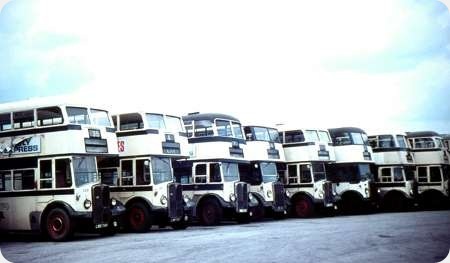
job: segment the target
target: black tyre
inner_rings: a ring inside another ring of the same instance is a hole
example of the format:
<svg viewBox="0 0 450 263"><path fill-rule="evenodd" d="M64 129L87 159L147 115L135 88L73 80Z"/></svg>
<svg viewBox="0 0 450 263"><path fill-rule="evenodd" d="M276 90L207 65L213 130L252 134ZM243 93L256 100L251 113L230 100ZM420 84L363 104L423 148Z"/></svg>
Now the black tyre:
<svg viewBox="0 0 450 263"><path fill-rule="evenodd" d="M73 223L68 214L64 209L58 208L54 208L47 214L46 221L46 231L49 238L55 241L61 241L65 240L69 238L73 235Z"/></svg>
<svg viewBox="0 0 450 263"><path fill-rule="evenodd" d="M199 219L201 224L207 226L215 225L219 224L222 219L222 209L218 202L217 201L212 199L209 199L204 201L200 207L199 215Z"/></svg>
<svg viewBox="0 0 450 263"><path fill-rule="evenodd" d="M149 230L152 224L151 212L149 210L147 206L141 203L133 203L127 210L127 224L130 231L137 232L145 232Z"/></svg>
<svg viewBox="0 0 450 263"><path fill-rule="evenodd" d="M265 215L265 209L262 203L260 202L258 202L258 205L254 207L250 207L249 210L251 213L251 217L250 217L252 221L260 221L264 219Z"/></svg>
<svg viewBox="0 0 450 263"><path fill-rule="evenodd" d="M293 204L292 212L294 217L303 218L308 218L314 216L315 212L314 205L312 201L309 197L305 196L298 196L300 197L295 198Z"/></svg>
<svg viewBox="0 0 450 263"><path fill-rule="evenodd" d="M395 212L402 211L406 210L406 201L404 197L399 194L394 194L396 195L391 195L385 198L383 205L384 210L391 212Z"/></svg>

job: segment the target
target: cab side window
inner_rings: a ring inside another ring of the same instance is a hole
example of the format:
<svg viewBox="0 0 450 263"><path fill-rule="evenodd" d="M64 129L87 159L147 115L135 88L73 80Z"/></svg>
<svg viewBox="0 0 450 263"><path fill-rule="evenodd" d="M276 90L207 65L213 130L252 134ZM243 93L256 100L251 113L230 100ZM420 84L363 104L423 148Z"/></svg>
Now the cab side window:
<svg viewBox="0 0 450 263"><path fill-rule="evenodd" d="M209 176L209 181L212 182L221 182L221 177L220 164L218 163L211 163L209 169L210 173Z"/></svg>
<svg viewBox="0 0 450 263"><path fill-rule="evenodd" d="M398 182L399 181L403 181L403 169L399 167L394 167L396 168L393 168L394 181Z"/></svg>
<svg viewBox="0 0 450 263"><path fill-rule="evenodd" d="M147 160L136 160L136 185L145 185L150 184L151 179L150 178L150 172L149 161Z"/></svg>
<svg viewBox="0 0 450 263"><path fill-rule="evenodd" d="M312 181L310 165L300 165L300 183L311 183Z"/></svg>
<svg viewBox="0 0 450 263"><path fill-rule="evenodd" d="M430 182L441 182L441 171L440 167L434 166L432 167L430 167Z"/></svg>
<svg viewBox="0 0 450 263"><path fill-rule="evenodd" d="M62 188L71 187L72 185L72 175L71 170L70 159L66 158L64 159L56 159L55 162L55 178L56 188Z"/></svg>

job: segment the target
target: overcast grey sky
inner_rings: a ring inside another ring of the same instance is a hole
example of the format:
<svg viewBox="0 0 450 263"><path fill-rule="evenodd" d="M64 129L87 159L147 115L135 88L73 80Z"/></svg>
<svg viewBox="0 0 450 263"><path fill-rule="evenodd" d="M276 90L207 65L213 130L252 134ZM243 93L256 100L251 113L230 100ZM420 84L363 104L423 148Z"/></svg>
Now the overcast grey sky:
<svg viewBox="0 0 450 263"><path fill-rule="evenodd" d="M265 124L283 123L305 127L310 126L331 127L347 125L358 126L371 131L388 129L405 130L430 129L450 133L450 16L448 8L438 0L374 0L308 1L116 1L110 1L12 0L5 5L0 14L0 102L53 95L74 94L85 99L110 104L113 110L130 109L135 106L152 111L161 111L182 114L193 111L230 113L246 122Z"/></svg>

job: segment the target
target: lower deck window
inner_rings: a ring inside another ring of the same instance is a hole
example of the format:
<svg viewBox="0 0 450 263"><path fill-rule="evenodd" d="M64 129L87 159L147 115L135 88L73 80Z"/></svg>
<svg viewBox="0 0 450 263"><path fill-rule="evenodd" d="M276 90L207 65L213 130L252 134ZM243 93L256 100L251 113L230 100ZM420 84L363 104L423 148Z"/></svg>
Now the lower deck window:
<svg viewBox="0 0 450 263"><path fill-rule="evenodd" d="M121 185L133 185L133 164L132 160L121 161Z"/></svg>
<svg viewBox="0 0 450 263"><path fill-rule="evenodd" d="M391 173L391 168L382 168L381 171L381 178L380 176L381 182L392 182Z"/></svg>
<svg viewBox="0 0 450 263"><path fill-rule="evenodd" d="M10 191L12 190L11 177L11 172L9 171L1 171L0 174L0 191Z"/></svg>
<svg viewBox="0 0 450 263"><path fill-rule="evenodd" d="M30 190L35 188L34 177L34 170L15 170L14 173L14 190Z"/></svg>
<svg viewBox="0 0 450 263"><path fill-rule="evenodd" d="M427 173L427 167L418 167L418 182L428 182Z"/></svg>
<svg viewBox="0 0 450 263"><path fill-rule="evenodd" d="M199 164L195 166L195 170L194 181L196 183L206 183L206 164Z"/></svg>
<svg viewBox="0 0 450 263"><path fill-rule="evenodd" d="M297 166L298 165L288 165L288 184L298 184Z"/></svg>

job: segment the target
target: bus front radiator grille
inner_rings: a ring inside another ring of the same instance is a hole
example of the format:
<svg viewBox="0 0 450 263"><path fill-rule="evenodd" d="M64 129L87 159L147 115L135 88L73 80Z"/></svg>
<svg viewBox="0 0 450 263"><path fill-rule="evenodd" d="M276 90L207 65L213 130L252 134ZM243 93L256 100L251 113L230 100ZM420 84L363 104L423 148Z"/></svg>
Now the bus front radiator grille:
<svg viewBox="0 0 450 263"><path fill-rule="evenodd" d="M178 183L171 183L169 184L168 185L168 215L169 219L178 219L182 218L184 213L183 200L182 189L182 185Z"/></svg>
<svg viewBox="0 0 450 263"><path fill-rule="evenodd" d="M324 204L332 204L334 202L333 191L332 183L328 181L327 181L323 183L324 200Z"/></svg>
<svg viewBox="0 0 450 263"><path fill-rule="evenodd" d="M283 208L284 210L285 198L285 190L283 184L279 183L274 183L273 187L274 197L274 207L279 208Z"/></svg>
<svg viewBox="0 0 450 263"><path fill-rule="evenodd" d="M248 208L249 204L248 187L247 183L244 183L240 182L235 184L236 202L236 212L246 212Z"/></svg>
<svg viewBox="0 0 450 263"><path fill-rule="evenodd" d="M105 224L109 222L111 218L110 201L110 194L109 187L105 185L94 185L92 191L92 216L94 225Z"/></svg>

